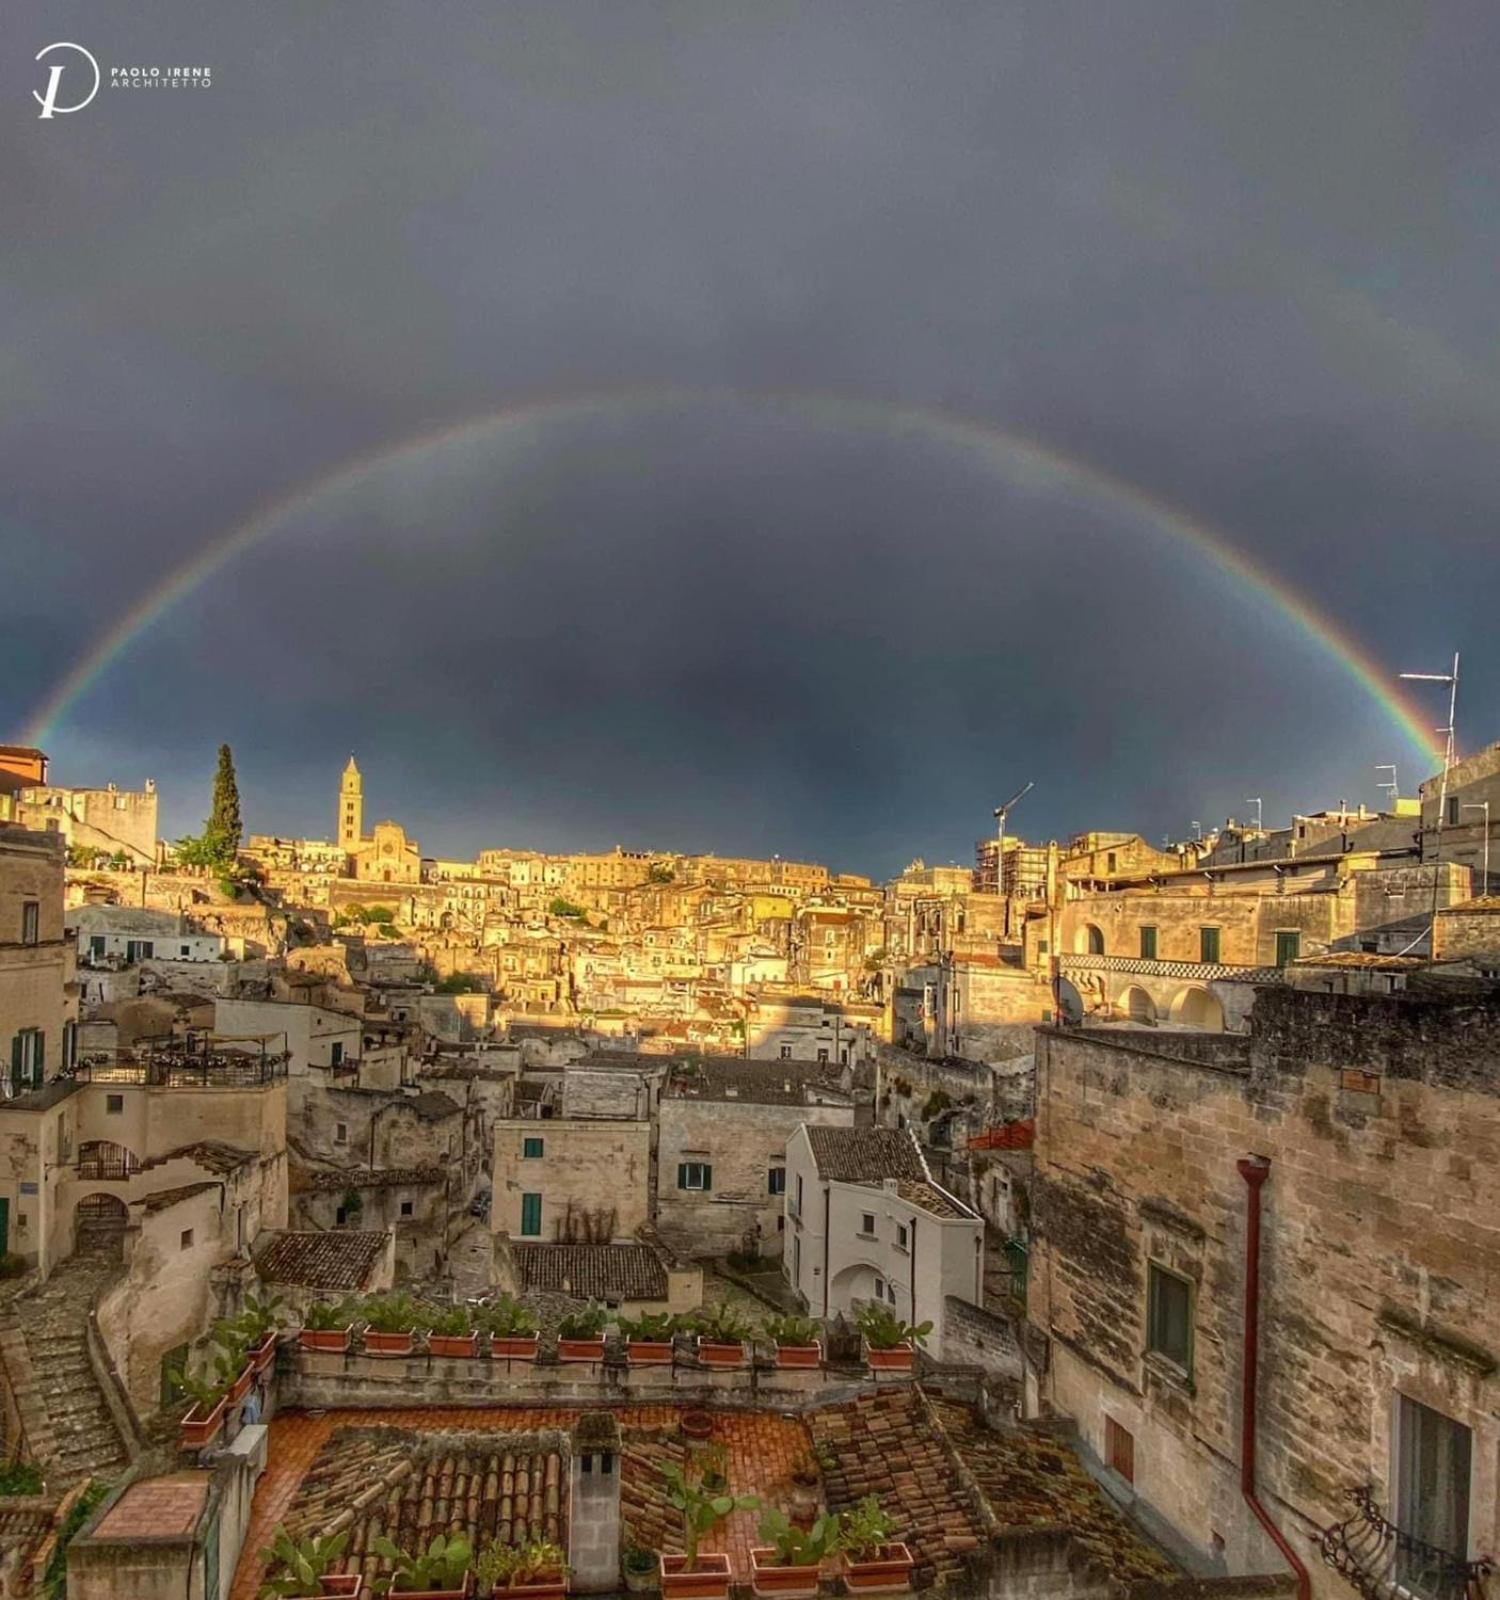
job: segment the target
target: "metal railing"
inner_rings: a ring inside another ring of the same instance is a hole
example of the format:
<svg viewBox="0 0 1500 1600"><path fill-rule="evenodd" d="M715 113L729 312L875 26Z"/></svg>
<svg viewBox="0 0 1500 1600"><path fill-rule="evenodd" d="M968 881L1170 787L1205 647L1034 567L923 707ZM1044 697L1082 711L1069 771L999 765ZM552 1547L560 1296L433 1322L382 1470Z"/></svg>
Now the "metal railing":
<svg viewBox="0 0 1500 1600"><path fill-rule="evenodd" d="M141 1055L88 1053L70 1073L78 1082L97 1085L234 1089L261 1087L287 1077L288 1052L253 1054L154 1049Z"/></svg>
<svg viewBox="0 0 1500 1600"><path fill-rule="evenodd" d="M1318 1539L1322 1560L1368 1600L1483 1600L1485 1578L1494 1571L1494 1564L1487 1559L1469 1560L1431 1544L1397 1527L1380 1512L1368 1485L1348 1491L1356 1509L1351 1517L1326 1529Z"/></svg>

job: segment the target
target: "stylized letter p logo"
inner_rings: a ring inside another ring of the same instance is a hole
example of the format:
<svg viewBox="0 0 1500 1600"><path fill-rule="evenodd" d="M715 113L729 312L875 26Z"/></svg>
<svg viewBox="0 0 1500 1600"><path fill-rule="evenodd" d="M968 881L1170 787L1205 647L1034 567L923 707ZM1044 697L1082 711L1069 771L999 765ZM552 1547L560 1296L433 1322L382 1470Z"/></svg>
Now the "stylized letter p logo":
<svg viewBox="0 0 1500 1600"><path fill-rule="evenodd" d="M60 42L47 46L35 58L38 62L57 49L66 49L78 52L91 67L93 74L93 86L85 98L74 105L57 105L57 97L64 68L63 63L49 63L47 83L44 92L32 91L42 108L40 115L41 119L51 119L56 114L70 114L82 109L90 103L100 89L101 75L97 62L90 52L80 45L66 42Z"/></svg>

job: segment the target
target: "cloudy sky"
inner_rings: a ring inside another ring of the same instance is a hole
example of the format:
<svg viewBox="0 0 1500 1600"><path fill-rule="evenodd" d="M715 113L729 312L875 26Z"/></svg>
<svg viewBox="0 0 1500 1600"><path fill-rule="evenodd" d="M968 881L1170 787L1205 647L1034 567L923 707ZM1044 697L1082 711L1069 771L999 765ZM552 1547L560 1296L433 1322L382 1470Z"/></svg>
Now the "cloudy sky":
<svg viewBox="0 0 1500 1600"><path fill-rule="evenodd" d="M342 761L359 752L371 816L398 816L433 854L504 845L781 851L884 874L914 857L967 860L997 801L1034 779L1012 826L1036 838L1097 826L1182 835L1264 799L1266 819L1376 794L1376 762L1422 776L1423 751L1365 679L1233 561L1246 560L1373 662L1377 682L1465 654L1460 743L1500 738L1494 604L1500 560L1500 363L1496 325L1499 13L1485 0L1308 5L1305 0L683 2L272 0L251 7L12 0L0 66L0 738L42 735L59 782L160 782L169 833L202 819L216 744L235 746L252 830L328 834ZM211 547L228 553L59 704L58 685L126 618ZM58 62L57 108L89 88L82 56L35 54L57 40L85 45L104 73L92 104L44 119L34 96ZM211 88L115 88L112 68L210 67Z"/></svg>

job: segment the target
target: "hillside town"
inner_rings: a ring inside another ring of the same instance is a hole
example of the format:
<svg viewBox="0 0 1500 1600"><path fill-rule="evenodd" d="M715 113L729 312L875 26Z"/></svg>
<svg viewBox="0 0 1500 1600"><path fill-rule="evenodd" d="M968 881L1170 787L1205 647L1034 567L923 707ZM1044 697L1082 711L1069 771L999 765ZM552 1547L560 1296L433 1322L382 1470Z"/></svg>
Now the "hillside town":
<svg viewBox="0 0 1500 1600"><path fill-rule="evenodd" d="M261 1595L859 1594L1479 1600L1500 1590L1500 900L1489 859L1500 838L1500 743L1458 760L1382 810L1339 803L1157 843L1125 830L1029 841L1005 807L968 866L912 864L886 883L819 864L634 850L556 855L496 844L466 861L424 855L418 819L380 820L380 762L329 764L327 839L252 832L226 745L201 835L163 839L157 788L56 782L42 749L0 745L0 1190L0 1594L246 1600Z"/></svg>

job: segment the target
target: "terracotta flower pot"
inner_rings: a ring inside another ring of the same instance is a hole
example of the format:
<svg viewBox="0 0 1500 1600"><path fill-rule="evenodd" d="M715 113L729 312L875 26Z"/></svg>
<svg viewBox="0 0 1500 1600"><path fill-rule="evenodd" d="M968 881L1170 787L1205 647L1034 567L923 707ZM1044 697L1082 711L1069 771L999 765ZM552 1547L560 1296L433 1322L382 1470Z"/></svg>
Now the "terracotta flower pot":
<svg viewBox="0 0 1500 1600"><path fill-rule="evenodd" d="M364 1350L367 1355L397 1357L410 1355L414 1349L415 1336L413 1332L388 1332L366 1329L364 1336Z"/></svg>
<svg viewBox="0 0 1500 1600"><path fill-rule="evenodd" d="M778 1563L775 1549L771 1547L751 1548L752 1589L758 1595L787 1597L787 1600L811 1600L818 1592L820 1565L787 1565Z"/></svg>
<svg viewBox="0 0 1500 1600"><path fill-rule="evenodd" d="M204 1414L196 1403L179 1423L181 1446L186 1449L201 1449L211 1443L222 1427L227 1406L227 1398L221 1398L210 1411Z"/></svg>
<svg viewBox="0 0 1500 1600"><path fill-rule="evenodd" d="M492 1591L496 1600L545 1600L564 1600L567 1591L566 1574L559 1569L548 1569L529 1578L516 1580L503 1585L497 1583Z"/></svg>
<svg viewBox="0 0 1500 1600"><path fill-rule="evenodd" d="M695 1442L703 1442L711 1439L714 1428L714 1419L710 1412L695 1409L682 1413L680 1420L680 1429L685 1439Z"/></svg>
<svg viewBox="0 0 1500 1600"><path fill-rule="evenodd" d="M399 1595L401 1600L467 1600L474 1592L474 1579L472 1573L467 1573L461 1588L413 1591L409 1590L391 1590L392 1595Z"/></svg>
<svg viewBox="0 0 1500 1600"><path fill-rule="evenodd" d="M632 1365L650 1365L671 1364L673 1360L674 1348L672 1341L661 1341L631 1338L626 1341L627 1360Z"/></svg>
<svg viewBox="0 0 1500 1600"><path fill-rule="evenodd" d="M697 1349L699 1360L704 1366L717 1369L735 1369L744 1367L748 1361L748 1350L744 1342L728 1343L710 1342L700 1338Z"/></svg>
<svg viewBox="0 0 1500 1600"><path fill-rule="evenodd" d="M666 1600L728 1600L731 1577L728 1555L700 1550L695 1568L688 1570L686 1556L661 1554L659 1558L661 1570L661 1589Z"/></svg>
<svg viewBox="0 0 1500 1600"><path fill-rule="evenodd" d="M435 1357L455 1358L472 1357L477 1354L478 1334L474 1333L463 1335L444 1335L433 1333L428 1335L428 1352Z"/></svg>
<svg viewBox="0 0 1500 1600"><path fill-rule="evenodd" d="M351 1573L329 1575L319 1578L320 1592L321 1597L342 1597L342 1600L358 1600L363 1591L364 1579L362 1574Z"/></svg>
<svg viewBox="0 0 1500 1600"><path fill-rule="evenodd" d="M316 1329L302 1328L298 1333L298 1342L301 1349L309 1351L344 1353L349 1350L352 1337L352 1325L341 1329Z"/></svg>
<svg viewBox="0 0 1500 1600"><path fill-rule="evenodd" d="M558 1337L558 1360L565 1363L602 1362L605 1354L605 1338L601 1335L593 1338L581 1338L571 1339Z"/></svg>
<svg viewBox="0 0 1500 1600"><path fill-rule="evenodd" d="M255 1373L264 1372L274 1360L277 1348L277 1333L273 1330L266 1333L261 1342L248 1353Z"/></svg>
<svg viewBox="0 0 1500 1600"><path fill-rule="evenodd" d="M249 1391L254 1381L257 1368L251 1363L244 1368L231 1385L225 1398L228 1406L237 1406Z"/></svg>
<svg viewBox="0 0 1500 1600"><path fill-rule="evenodd" d="M845 1555L844 1583L850 1594L880 1594L909 1592L914 1562L909 1549L904 1543L894 1543L881 1547L877 1555L867 1560L857 1560Z"/></svg>
<svg viewBox="0 0 1500 1600"><path fill-rule="evenodd" d="M539 1347L539 1338L535 1335L497 1336L491 1338L490 1351L492 1358L531 1361L537 1358Z"/></svg>
<svg viewBox="0 0 1500 1600"><path fill-rule="evenodd" d="M866 1342L865 1355L867 1364L872 1372L911 1373L914 1368L914 1351L910 1341L905 1341L892 1349L873 1349Z"/></svg>
<svg viewBox="0 0 1500 1600"><path fill-rule="evenodd" d="M776 1345L776 1363L778 1368L796 1370L817 1369L822 1366L823 1348L820 1340L808 1345Z"/></svg>

